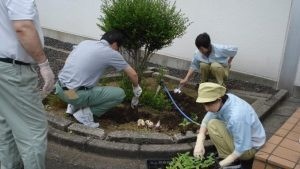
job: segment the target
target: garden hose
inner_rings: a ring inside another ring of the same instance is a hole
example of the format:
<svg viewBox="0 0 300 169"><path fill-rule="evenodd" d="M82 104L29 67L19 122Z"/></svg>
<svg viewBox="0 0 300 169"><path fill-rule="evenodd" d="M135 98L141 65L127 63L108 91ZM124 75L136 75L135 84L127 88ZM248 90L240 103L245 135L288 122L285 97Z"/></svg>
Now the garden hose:
<svg viewBox="0 0 300 169"><path fill-rule="evenodd" d="M167 94L170 99L175 106L176 108L180 113L182 115L188 120L193 123L200 126L200 124L196 122L189 117L180 109L171 95L168 89L164 83L165 82L161 81L160 84L163 88L163 89Z"/></svg>

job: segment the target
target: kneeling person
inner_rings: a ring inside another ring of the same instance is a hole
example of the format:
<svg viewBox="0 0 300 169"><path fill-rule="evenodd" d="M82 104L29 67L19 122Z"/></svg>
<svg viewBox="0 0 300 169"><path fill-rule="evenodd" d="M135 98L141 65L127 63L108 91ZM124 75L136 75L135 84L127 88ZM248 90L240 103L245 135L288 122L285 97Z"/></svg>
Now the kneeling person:
<svg viewBox="0 0 300 169"><path fill-rule="evenodd" d="M94 122L93 115L100 117L102 115L108 110L122 102L125 96L123 89L117 87L103 86L97 86L100 78L108 67L113 67L118 71L123 70L132 82L133 84L133 90L135 98L137 98L141 95L142 90L138 83L138 77L136 71L125 61L123 57L118 51L124 40L124 37L122 33L118 31L105 32L100 41L92 40L87 40L82 42L74 48L68 57L63 68L58 76L58 81L56 84L56 94L64 101L69 104L67 112L73 115L79 122L84 124L84 125L96 128L100 124ZM137 104L137 102L132 102L133 104Z"/></svg>
<svg viewBox="0 0 300 169"><path fill-rule="evenodd" d="M225 158L218 164L222 167L229 165L238 159L241 160L242 168L248 168L249 166L243 166L243 164L252 160L256 152L265 142L266 137L264 129L255 111L247 102L232 94L228 93L226 95L226 88L216 83L207 82L205 83L201 83L198 90L198 98L195 102L202 103L208 112L203 119L201 125L194 150L194 157L201 157L204 155L205 151L203 143L204 142L207 131L211 140L217 149L220 158Z"/></svg>

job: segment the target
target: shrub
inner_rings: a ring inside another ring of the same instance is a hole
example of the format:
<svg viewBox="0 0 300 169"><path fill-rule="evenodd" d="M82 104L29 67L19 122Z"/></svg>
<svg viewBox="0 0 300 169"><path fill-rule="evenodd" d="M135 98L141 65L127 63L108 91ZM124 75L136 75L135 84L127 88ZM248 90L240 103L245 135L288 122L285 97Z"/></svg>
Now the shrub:
<svg viewBox="0 0 300 169"><path fill-rule="evenodd" d="M147 61L150 59L154 52L165 47L170 45L174 39L182 36L187 28L190 24L189 20L180 10L176 10L175 3L171 4L166 0L102 0L101 13L103 14L99 19L100 23L96 24L105 32L116 29L122 31L127 36L127 40L124 46L125 50L129 57L129 61L137 71L141 78L143 70L145 70ZM142 47L144 51L143 55L140 50Z"/></svg>

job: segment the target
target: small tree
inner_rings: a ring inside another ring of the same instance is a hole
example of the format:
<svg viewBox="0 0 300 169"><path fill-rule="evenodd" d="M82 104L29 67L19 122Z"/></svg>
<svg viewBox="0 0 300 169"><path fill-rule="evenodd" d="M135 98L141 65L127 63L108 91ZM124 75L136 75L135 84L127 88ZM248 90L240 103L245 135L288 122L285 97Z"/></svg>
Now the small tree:
<svg viewBox="0 0 300 169"><path fill-rule="evenodd" d="M182 14L180 10L176 11L175 3L171 4L165 0L103 0L103 3L101 7L101 11L103 14L99 19L101 24L96 24L105 32L115 29L121 31L126 35L127 39L124 47L129 56L130 60L129 61L137 71L140 77L142 77L142 72L146 69L146 64L154 53L156 51L170 45L174 39L182 36L187 28L190 24L189 19ZM143 47L144 53L140 52Z"/></svg>

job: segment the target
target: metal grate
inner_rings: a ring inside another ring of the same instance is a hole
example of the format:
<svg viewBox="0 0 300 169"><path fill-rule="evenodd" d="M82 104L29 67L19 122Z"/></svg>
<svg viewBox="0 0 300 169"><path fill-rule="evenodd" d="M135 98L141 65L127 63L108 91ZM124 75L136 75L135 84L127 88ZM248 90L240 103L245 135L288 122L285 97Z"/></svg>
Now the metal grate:
<svg viewBox="0 0 300 169"><path fill-rule="evenodd" d="M165 169L171 161L172 160L169 159L165 160L147 160L147 169Z"/></svg>

